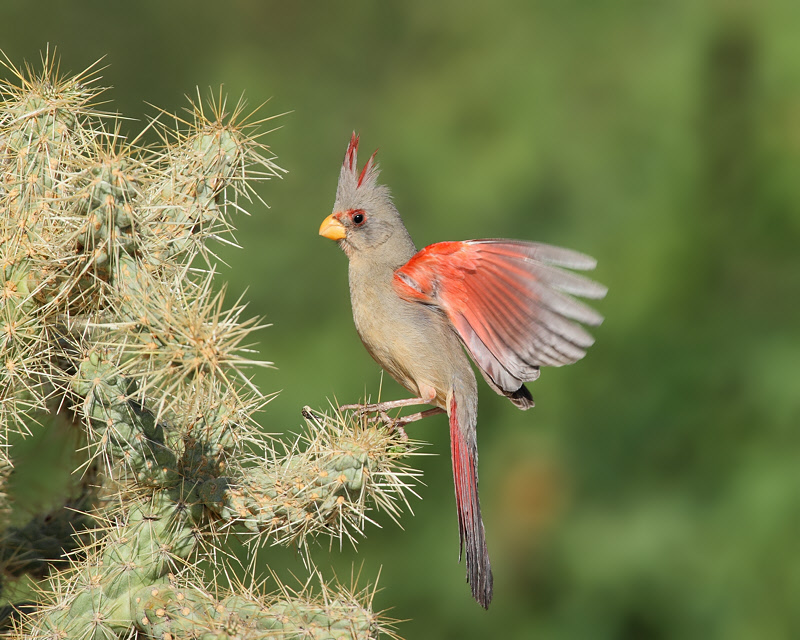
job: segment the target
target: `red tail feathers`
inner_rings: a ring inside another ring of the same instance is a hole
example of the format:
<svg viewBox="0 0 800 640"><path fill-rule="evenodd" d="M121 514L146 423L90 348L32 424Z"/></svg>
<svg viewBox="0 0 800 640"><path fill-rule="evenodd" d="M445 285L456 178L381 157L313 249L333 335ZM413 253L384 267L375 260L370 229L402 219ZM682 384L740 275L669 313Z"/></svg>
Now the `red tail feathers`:
<svg viewBox="0 0 800 640"><path fill-rule="evenodd" d="M477 449L474 435L475 425L459 424L459 408L454 394L452 394L449 405L450 436L452 461L459 526L460 544L459 560L466 546L466 559L467 579L471 587L473 598L487 610L493 594L493 579L487 547L478 494L477 461ZM468 437L470 427L474 437Z"/></svg>

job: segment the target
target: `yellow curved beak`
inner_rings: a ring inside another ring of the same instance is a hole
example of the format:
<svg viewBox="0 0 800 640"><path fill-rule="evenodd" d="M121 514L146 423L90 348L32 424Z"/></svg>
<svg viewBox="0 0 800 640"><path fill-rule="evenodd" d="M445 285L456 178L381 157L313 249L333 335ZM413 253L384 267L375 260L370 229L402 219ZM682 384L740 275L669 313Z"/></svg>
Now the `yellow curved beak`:
<svg viewBox="0 0 800 640"><path fill-rule="evenodd" d="M345 238L346 234L346 230L344 226L334 214L332 214L325 218L320 227L319 231L319 235L334 240L339 240Z"/></svg>

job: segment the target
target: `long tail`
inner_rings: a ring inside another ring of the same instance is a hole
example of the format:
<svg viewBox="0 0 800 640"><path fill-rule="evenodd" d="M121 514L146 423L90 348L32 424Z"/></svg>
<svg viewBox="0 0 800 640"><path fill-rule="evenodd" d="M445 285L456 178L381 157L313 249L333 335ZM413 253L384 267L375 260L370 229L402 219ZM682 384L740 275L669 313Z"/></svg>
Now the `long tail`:
<svg viewBox="0 0 800 640"><path fill-rule="evenodd" d="M460 543L459 561L466 546L466 558L467 580L471 586L473 598L487 610L493 594L493 578L487 549L478 493L476 423L478 407L463 398L457 401L455 393L451 393L448 408L452 460L459 525Z"/></svg>

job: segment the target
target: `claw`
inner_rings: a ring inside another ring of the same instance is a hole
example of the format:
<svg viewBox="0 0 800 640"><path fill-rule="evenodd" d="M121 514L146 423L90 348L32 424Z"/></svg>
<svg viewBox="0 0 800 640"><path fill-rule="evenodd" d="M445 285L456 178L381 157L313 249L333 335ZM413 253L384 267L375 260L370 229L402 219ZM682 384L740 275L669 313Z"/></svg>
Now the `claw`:
<svg viewBox="0 0 800 640"><path fill-rule="evenodd" d="M408 436L401 423L397 422L391 426L391 431L396 433L401 441L405 443L409 440Z"/></svg>
<svg viewBox="0 0 800 640"><path fill-rule="evenodd" d="M404 429L405 425L429 416L445 412L443 408L436 407L405 416L400 416L393 418L388 415L388 410L427 403L420 398L409 399L368 404L352 404L339 406L339 411L354 411L355 416L360 417L366 414L377 414L366 419L371 424L382 423L388 428L390 433L397 433L402 441L407 441L408 437Z"/></svg>
<svg viewBox="0 0 800 640"><path fill-rule="evenodd" d="M397 402L403 403L399 406L405 406L409 404L407 400L381 403L339 405L339 411L353 411L355 416L359 417L369 414L376 414L367 418L368 423L374 424L381 423L388 428L390 433L397 433L399 437L402 441L406 442L408 438L403 426L412 420L401 417L393 418L388 413L389 409L397 408Z"/></svg>

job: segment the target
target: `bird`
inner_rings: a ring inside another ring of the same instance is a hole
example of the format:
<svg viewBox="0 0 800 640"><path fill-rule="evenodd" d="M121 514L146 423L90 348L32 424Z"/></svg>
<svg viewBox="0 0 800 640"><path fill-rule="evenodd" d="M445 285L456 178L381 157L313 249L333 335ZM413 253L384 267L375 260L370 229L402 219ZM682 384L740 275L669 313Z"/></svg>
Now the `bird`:
<svg viewBox="0 0 800 640"><path fill-rule="evenodd" d="M355 328L366 350L387 373L412 394L411 398L361 405L344 405L340 408L377 412L415 405L429 405L433 408L399 419L400 424L444 412L448 417L459 534L459 562L466 551L466 575L474 599L487 610L493 595L493 577L478 493L477 403L478 391L475 375L465 352L469 354L488 385L523 411L535 405L526 383L538 379L541 366L563 366L581 359L595 340L581 325L598 326L604 319L598 312L574 298L601 299L608 288L579 274L564 270L592 270L597 264L593 258L572 250L522 240L490 239L439 242L417 251L386 186L378 183L379 169L374 152L359 172L357 156L359 136L353 131L340 171L333 210L322 222L318 234L337 242L348 258L349 289Z"/></svg>

